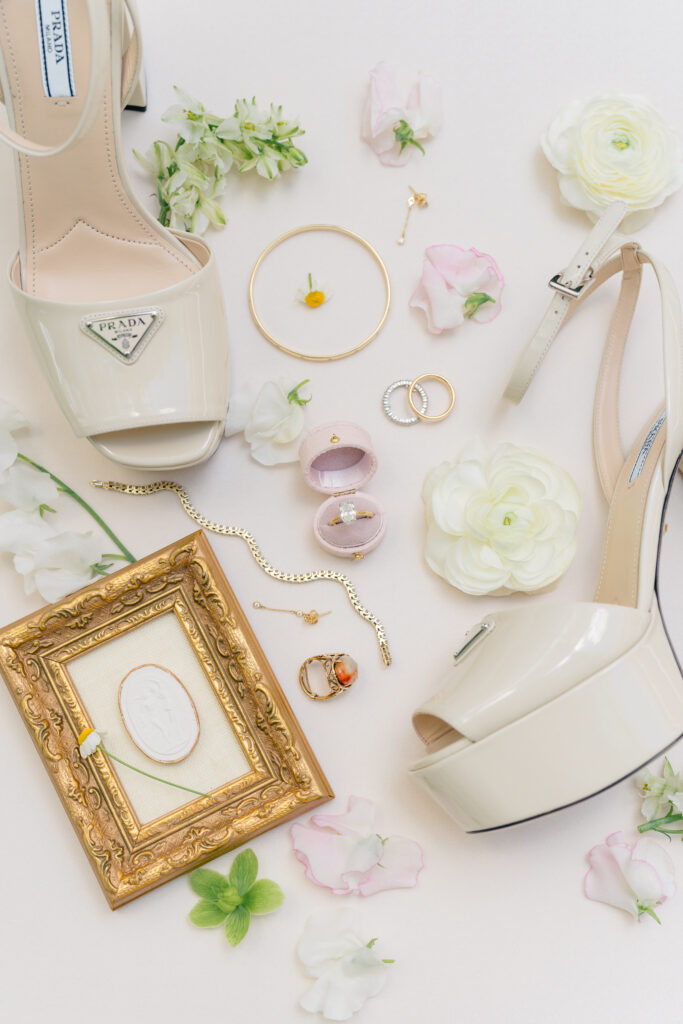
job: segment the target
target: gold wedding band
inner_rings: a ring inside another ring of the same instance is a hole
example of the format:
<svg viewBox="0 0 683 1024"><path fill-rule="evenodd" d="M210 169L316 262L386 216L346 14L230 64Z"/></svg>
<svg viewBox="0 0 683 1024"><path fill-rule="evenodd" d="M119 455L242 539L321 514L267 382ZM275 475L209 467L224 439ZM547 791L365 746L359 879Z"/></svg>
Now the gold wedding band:
<svg viewBox="0 0 683 1024"><path fill-rule="evenodd" d="M449 381L444 377L437 374L427 373L419 376L413 380L408 389L408 400L410 407L414 414L424 421L433 422L438 422L444 420L451 412L455 403L455 392L453 387ZM444 385L449 394L449 402L445 411L438 415L428 415L421 411L416 405L413 398L413 393L421 383L427 380L431 380L436 381Z"/></svg>

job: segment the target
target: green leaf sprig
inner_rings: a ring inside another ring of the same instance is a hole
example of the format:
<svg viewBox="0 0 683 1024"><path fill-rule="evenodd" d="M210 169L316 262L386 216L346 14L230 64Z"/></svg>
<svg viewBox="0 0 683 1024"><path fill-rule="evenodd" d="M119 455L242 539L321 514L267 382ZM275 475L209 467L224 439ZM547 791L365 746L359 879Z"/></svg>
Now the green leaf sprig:
<svg viewBox="0 0 683 1024"><path fill-rule="evenodd" d="M194 892L201 897L188 916L194 925L202 928L223 926L229 943L235 947L242 941L248 931L252 914L261 915L271 913L280 907L285 897L279 885L268 879L258 879L258 860L252 850L248 849L241 852L234 860L227 878L218 872L210 869L198 868L189 875L190 884Z"/></svg>

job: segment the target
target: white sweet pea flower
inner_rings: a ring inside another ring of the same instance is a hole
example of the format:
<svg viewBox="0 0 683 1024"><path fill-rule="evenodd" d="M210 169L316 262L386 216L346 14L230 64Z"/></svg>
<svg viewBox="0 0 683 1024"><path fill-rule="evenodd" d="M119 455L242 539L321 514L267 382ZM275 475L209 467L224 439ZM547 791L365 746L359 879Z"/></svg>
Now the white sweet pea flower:
<svg viewBox="0 0 683 1024"><path fill-rule="evenodd" d="M683 777L674 771L668 759L665 758L661 776L653 774L648 768L644 769L637 773L634 780L643 801L641 809L644 818L649 821L664 817L674 808L676 812L683 813Z"/></svg>
<svg viewBox="0 0 683 1024"><path fill-rule="evenodd" d="M559 174L559 187L564 202L586 212L595 221L609 205L617 200L623 201L631 214L638 213L637 225L648 219L644 214L658 206L683 184L683 152L679 135L653 106L642 97L617 94L605 94L573 101L555 117L540 141L544 154ZM629 217L629 228L634 227L634 217Z"/></svg>
<svg viewBox="0 0 683 1024"><path fill-rule="evenodd" d="M47 602L52 603L90 583L95 576L95 567L101 563L101 543L92 533L82 534L71 531L56 533L52 530L53 535L40 538L35 542L24 546L14 554L14 568L24 576L25 593L30 594L37 590Z"/></svg>
<svg viewBox="0 0 683 1024"><path fill-rule="evenodd" d="M0 473L7 469L16 461L18 449L13 433L28 426L28 423L21 413L0 397Z"/></svg>
<svg viewBox="0 0 683 1024"><path fill-rule="evenodd" d="M538 591L555 582L569 567L576 550L576 530L581 508L580 495L571 477L539 451L510 444L500 444L490 454L478 440L465 447L459 458L441 463L427 474L423 488L427 527L425 558L429 567L453 586L468 594L477 595Z"/></svg>
<svg viewBox="0 0 683 1024"><path fill-rule="evenodd" d="M309 381L297 383L289 379L280 378L261 384L251 383L235 394L231 400L224 431L227 437L242 431L251 448L251 456L263 465L297 461L300 437L305 425L304 409L311 397L303 397L301 390Z"/></svg>
<svg viewBox="0 0 683 1024"><path fill-rule="evenodd" d="M50 524L43 519L37 511L27 512L21 509L16 509L0 515L0 551L16 554L31 550L41 542L54 536L56 532Z"/></svg>
<svg viewBox="0 0 683 1024"><path fill-rule="evenodd" d="M325 1019L333 1021L346 1021L369 999L380 992L386 981L387 965L393 961L380 959L373 948L375 939L365 944L356 934L354 916L349 910L322 911L310 916L297 947L297 954L309 977L317 979L313 985L300 1000L301 1007L312 1013L320 1012Z"/></svg>
<svg viewBox="0 0 683 1024"><path fill-rule="evenodd" d="M55 511L52 507L59 495L58 489L48 474L41 472L25 462L16 462L3 473L0 473L0 500L4 501L22 511Z"/></svg>
<svg viewBox="0 0 683 1024"><path fill-rule="evenodd" d="M585 895L590 899L606 903L630 913L637 921L645 913L660 923L654 908L662 904L675 893L674 867L670 857L657 841L649 837L640 838L633 846L626 843L623 832L617 832L607 837L605 844L594 847L588 854L590 867L585 877L584 886Z"/></svg>

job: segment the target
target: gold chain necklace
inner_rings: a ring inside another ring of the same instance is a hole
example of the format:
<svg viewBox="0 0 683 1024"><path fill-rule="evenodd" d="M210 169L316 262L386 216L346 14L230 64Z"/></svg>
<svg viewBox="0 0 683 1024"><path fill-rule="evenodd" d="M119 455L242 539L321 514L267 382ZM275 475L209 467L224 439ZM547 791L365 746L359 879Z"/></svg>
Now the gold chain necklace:
<svg viewBox="0 0 683 1024"><path fill-rule="evenodd" d="M295 584L324 580L339 582L345 589L349 602L357 614L372 625L376 634L383 663L388 666L392 661L384 628L380 620L360 603L354 586L349 577L337 571L322 569L304 573L289 573L276 569L265 558L251 533L242 528L224 525L210 520L197 511L192 504L186 491L181 485L170 481L159 481L151 484L135 485L111 481L90 481L93 486L129 495L148 495L163 491L170 491L176 494L187 515L201 527L216 534L238 537L245 541L255 561L265 573L278 580Z"/></svg>

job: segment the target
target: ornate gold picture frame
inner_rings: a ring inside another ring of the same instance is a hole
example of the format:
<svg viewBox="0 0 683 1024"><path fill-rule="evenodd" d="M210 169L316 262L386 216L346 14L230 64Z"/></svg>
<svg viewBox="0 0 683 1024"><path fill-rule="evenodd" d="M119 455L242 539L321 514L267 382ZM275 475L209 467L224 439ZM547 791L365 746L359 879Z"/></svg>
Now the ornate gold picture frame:
<svg viewBox="0 0 683 1024"><path fill-rule="evenodd" d="M333 797L333 793L205 537L201 530L0 631L0 668L112 909L117 907ZM201 740L181 764L158 765L128 743L115 713L122 671L135 662L156 662L160 652L191 693L202 717ZM78 737L88 727L103 733L103 746L122 757L131 749L130 762L154 774L179 780L208 795L196 796L142 777L111 760L100 746L88 758L80 755Z"/></svg>

